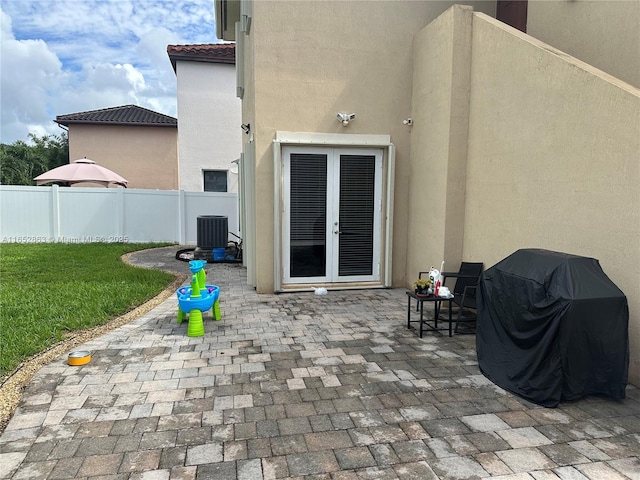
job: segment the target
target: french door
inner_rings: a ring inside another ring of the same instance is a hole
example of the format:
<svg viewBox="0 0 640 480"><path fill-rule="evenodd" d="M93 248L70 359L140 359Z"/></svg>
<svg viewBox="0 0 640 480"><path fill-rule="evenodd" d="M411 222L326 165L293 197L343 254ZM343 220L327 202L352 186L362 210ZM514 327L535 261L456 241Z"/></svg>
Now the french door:
<svg viewBox="0 0 640 480"><path fill-rule="evenodd" d="M379 281L380 277L382 150L364 149L285 147L283 151L283 280L285 284L322 284Z"/></svg>

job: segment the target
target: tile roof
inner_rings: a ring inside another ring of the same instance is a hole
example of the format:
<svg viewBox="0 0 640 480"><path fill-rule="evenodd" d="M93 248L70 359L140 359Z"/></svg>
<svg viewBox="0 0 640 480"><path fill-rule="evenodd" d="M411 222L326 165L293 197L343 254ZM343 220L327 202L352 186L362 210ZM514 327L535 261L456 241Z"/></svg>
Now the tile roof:
<svg viewBox="0 0 640 480"><path fill-rule="evenodd" d="M168 127L177 127L177 119L173 117L159 113L134 105L121 106L56 116L55 122L59 124L67 126L70 124L99 124L122 125L155 126Z"/></svg>
<svg viewBox="0 0 640 480"><path fill-rule="evenodd" d="M230 64L235 64L235 43L217 43L214 44L178 45L167 45L167 52L171 61L174 71L176 70L176 63L178 60L185 61Z"/></svg>

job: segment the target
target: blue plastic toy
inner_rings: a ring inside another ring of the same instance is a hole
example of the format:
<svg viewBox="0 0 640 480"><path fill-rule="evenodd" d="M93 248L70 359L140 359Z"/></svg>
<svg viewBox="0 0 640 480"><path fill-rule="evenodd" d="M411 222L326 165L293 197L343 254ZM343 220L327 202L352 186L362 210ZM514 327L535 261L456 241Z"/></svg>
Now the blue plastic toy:
<svg viewBox="0 0 640 480"><path fill-rule="evenodd" d="M177 319L178 323L182 323L186 318L188 313L188 321L187 336L194 337L204 335L204 326L202 314L211 309L215 320L221 320L221 314L219 304L219 287L214 285L206 285L206 274L204 268L206 264L206 260L194 260L189 262L192 275L191 286L179 288L176 292L178 300L178 314Z"/></svg>

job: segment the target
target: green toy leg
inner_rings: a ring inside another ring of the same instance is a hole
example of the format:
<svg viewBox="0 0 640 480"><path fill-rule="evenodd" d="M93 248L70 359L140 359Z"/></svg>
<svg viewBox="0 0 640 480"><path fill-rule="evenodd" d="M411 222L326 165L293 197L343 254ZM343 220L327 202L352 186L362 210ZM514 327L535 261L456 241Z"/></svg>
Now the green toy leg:
<svg viewBox="0 0 640 480"><path fill-rule="evenodd" d="M202 290L206 288L206 273L204 268L200 269L196 275L197 275L197 280L199 289Z"/></svg>
<svg viewBox="0 0 640 480"><path fill-rule="evenodd" d="M219 303L219 299L214 302L213 311L214 320L219 321L221 320L221 312Z"/></svg>
<svg viewBox="0 0 640 480"><path fill-rule="evenodd" d="M192 337L204 336L204 326L202 316L202 311L195 309L189 312L189 318L187 332L187 336Z"/></svg>
<svg viewBox="0 0 640 480"><path fill-rule="evenodd" d="M182 323L186 318L186 313L184 312L179 308L178 307L177 322L178 323Z"/></svg>

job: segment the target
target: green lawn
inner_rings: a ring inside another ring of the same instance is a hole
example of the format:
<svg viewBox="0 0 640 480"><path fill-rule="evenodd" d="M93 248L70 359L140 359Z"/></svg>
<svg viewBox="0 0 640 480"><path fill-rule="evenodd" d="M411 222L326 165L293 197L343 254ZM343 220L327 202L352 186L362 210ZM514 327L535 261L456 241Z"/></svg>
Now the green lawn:
<svg viewBox="0 0 640 480"><path fill-rule="evenodd" d="M162 245L154 244L93 244L0 244L0 379L12 372L22 361L62 340L68 332L85 329L101 325L143 303L163 290L174 279L172 275L161 271L132 267L122 262L120 258L123 254L137 250Z"/></svg>

